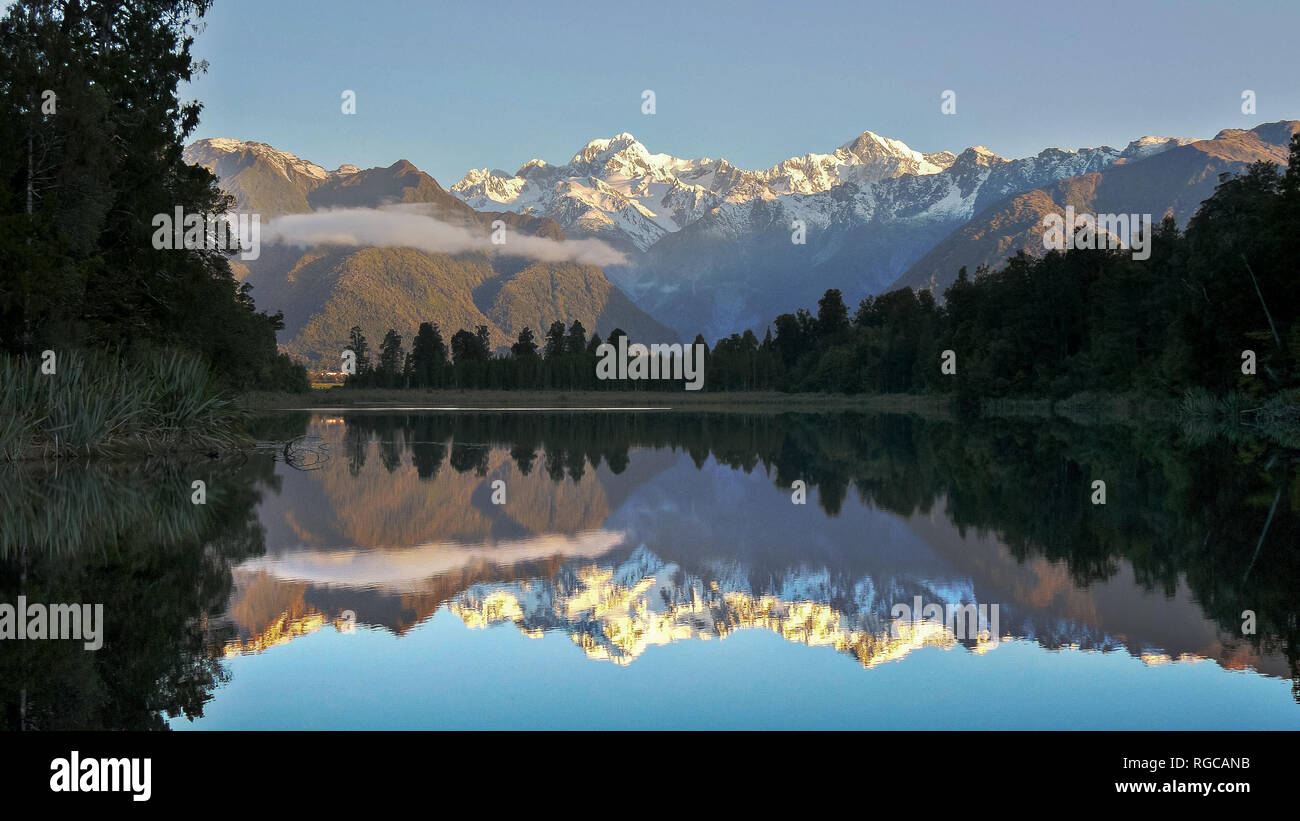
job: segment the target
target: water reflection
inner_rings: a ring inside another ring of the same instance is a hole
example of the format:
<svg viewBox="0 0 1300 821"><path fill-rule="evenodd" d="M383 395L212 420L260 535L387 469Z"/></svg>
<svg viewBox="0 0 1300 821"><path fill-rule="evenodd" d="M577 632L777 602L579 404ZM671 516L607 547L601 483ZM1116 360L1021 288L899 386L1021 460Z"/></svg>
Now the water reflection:
<svg viewBox="0 0 1300 821"><path fill-rule="evenodd" d="M1175 429L973 423L857 414L417 413L280 414L266 422L266 449L238 466L209 466L210 506L188 506L189 467L96 480L65 470L56 481L101 482L100 492L69 491L86 512L42 519L32 504L56 479L26 476L20 489L2 495L5 597L70 579L59 600L84 601L113 583L120 632L129 618L137 631L110 658L80 659L67 647L27 648L22 668L0 663L7 726L75 726L93 721L56 696L71 678L86 677L79 690L122 690L99 706L98 726L159 726L151 714L199 716L235 657L267 653L310 634L352 628L404 636L446 611L472 631L501 625L530 637L567 635L576 657L628 666L674 642L720 640L746 630L850 656L868 669L926 648L984 654L1011 640L1054 650L1121 651L1152 665L1197 661L1291 680L1298 696L1296 589L1300 494L1293 479L1296 455L1256 441L1187 440ZM895 617L894 605L915 600L942 606L997 605L998 621L960 634L939 621ZM136 677L105 684L115 666L142 666ZM1108 482L1106 505L1090 502L1096 478ZM807 505L791 503L796 480L807 485ZM1256 633L1242 634L1244 610L1255 612ZM160 597L171 597L159 620L147 613Z"/></svg>
<svg viewBox="0 0 1300 821"><path fill-rule="evenodd" d="M273 492L279 483L268 460L233 465L208 460L196 465L168 462L116 467L76 464L22 468L0 467L0 601L13 605L21 594L31 603L103 603L105 646L87 653L77 641L5 639L0 645L0 730L165 729L167 717L199 718L215 687L227 676L219 661L221 646L233 636L232 628L211 621L225 611L233 593L232 567L265 549L263 533L254 512L259 492ZM191 482L203 478L210 489L205 505L191 504Z"/></svg>
<svg viewBox="0 0 1300 821"><path fill-rule="evenodd" d="M282 490L262 505L269 554L236 570L241 588L274 583L295 586L305 607L333 613L347 604L365 621L402 633L445 604L472 627L508 620L530 635L549 630L566 631L589 656L627 663L651 646L682 638L722 637L746 627L763 627L799 641L838 647L869 665L898 654L889 608L917 596L939 604L1001 603L1004 626L1045 646L1126 651L1149 660L1210 658L1225 666L1293 676L1295 499L1264 528L1270 501L1288 487L1288 456L1223 441L1187 448L1173 431L956 424L895 417L578 414L356 415L312 422L316 435L337 441L342 464L313 475L285 475ZM1105 507L1090 502L1092 476L1106 476L1111 491ZM789 487L798 478L809 484L811 506L792 505ZM1242 609L1254 609L1261 629L1253 636L1239 635ZM284 614L268 613L244 627L250 638ZM1256 574L1250 566L1266 543L1270 570ZM491 503L493 481L508 488L506 504ZM924 640L949 645L956 640L948 632Z"/></svg>

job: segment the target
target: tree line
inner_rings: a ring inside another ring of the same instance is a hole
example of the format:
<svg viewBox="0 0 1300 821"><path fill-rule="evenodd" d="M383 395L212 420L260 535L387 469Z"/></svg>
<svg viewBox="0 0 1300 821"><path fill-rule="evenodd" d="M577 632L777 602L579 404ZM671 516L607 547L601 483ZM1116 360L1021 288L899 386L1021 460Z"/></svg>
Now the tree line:
<svg viewBox="0 0 1300 821"><path fill-rule="evenodd" d="M681 381L659 380L626 381L597 379L596 368L600 347L606 340L617 348L620 338L629 338L625 331L616 327L604 341L597 332L589 336L581 321L575 320L568 326L556 319L540 340L530 327L524 327L506 353L493 352L488 327L480 325L472 332L461 328L446 340L437 322L421 322L408 350L403 346L403 336L391 328L386 332L377 349L373 351L360 326L353 326L344 350L354 353L353 372L347 376L345 385L358 387L458 389L513 389L618 390L633 387L644 390L668 390L681 387Z"/></svg>

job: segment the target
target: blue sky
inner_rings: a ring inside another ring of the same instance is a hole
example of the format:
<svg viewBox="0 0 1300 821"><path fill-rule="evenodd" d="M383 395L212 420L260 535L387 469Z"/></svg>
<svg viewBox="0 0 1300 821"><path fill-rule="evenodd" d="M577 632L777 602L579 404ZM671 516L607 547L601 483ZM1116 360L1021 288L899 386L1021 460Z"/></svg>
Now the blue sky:
<svg viewBox="0 0 1300 821"><path fill-rule="evenodd" d="M868 129L928 152L983 144L1005 157L1034 154L1044 147L1117 146L1144 134L1209 137L1225 128L1300 117L1300 2L995 3L751 2L572 3L568 2L368 2L216 0L195 48L210 70L181 92L206 104L197 136L261 140L332 169L345 162L368 168L406 158L448 186L474 166L514 170L533 156L562 163L589 140L629 130L652 150L687 157L724 157L743 168L766 168L790 156L828 151ZM342 115L340 95L346 88L357 92L357 114ZM942 115L940 94L956 91L957 114ZM1256 91L1256 115L1241 113L1241 93ZM641 114L641 93L655 90L657 112Z"/></svg>

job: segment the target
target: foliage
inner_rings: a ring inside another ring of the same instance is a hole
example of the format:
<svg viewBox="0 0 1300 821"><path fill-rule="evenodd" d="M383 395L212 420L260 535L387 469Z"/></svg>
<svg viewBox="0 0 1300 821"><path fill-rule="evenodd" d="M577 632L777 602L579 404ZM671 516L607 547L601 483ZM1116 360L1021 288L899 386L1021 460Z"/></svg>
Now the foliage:
<svg viewBox="0 0 1300 821"><path fill-rule="evenodd" d="M226 387L306 389L306 372L277 351L275 333L283 327L282 316L256 312L248 284L237 284L225 250L154 249L155 215L224 215L232 204L209 171L182 160L183 141L197 126L200 104L177 98L179 84L193 80L204 67L192 57L193 32L210 0L142 0L138 3L20 0L0 22L0 284L0 352L33 355L45 350L93 349L126 351L139 346L183 349L203 356Z"/></svg>
<svg viewBox="0 0 1300 821"><path fill-rule="evenodd" d="M195 354L175 350L122 358L107 353L70 351L54 359L55 374L43 373L41 360L0 355L0 460L81 455L105 456L228 448L243 441L238 431L243 415L223 389L209 366Z"/></svg>

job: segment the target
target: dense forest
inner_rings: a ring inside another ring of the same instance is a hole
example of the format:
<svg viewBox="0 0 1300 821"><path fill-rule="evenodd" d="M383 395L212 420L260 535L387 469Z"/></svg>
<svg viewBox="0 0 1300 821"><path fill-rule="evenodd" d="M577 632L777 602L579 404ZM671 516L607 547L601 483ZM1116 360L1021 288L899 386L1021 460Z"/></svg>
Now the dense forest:
<svg viewBox="0 0 1300 821"><path fill-rule="evenodd" d="M112 351L131 361L153 361L165 349L201 357L229 390L306 387L306 371L278 352L275 335L283 318L256 311L249 287L235 281L226 251L198 247L158 250L152 243L155 214L222 215L232 207L211 173L182 159L183 140L197 127L201 104L178 98L178 86L204 70L191 54L192 35L210 0L143 0L131 3L19 0L0 24L0 354L35 356L46 350Z"/></svg>
<svg viewBox="0 0 1300 821"><path fill-rule="evenodd" d="M1084 391L1174 394L1195 387L1218 393L1266 394L1300 385L1300 307L1292 264L1300 255L1300 134L1292 140L1288 169L1258 162L1244 175L1225 178L1182 233L1168 216L1155 231L1150 258L1136 261L1129 250L1071 250L1034 258L1022 251L998 271L962 272L939 303L930 292L906 288L867 298L851 314L838 289L827 290L815 309L778 316L761 341L750 329L717 341L707 353L704 386L711 391L760 390L860 393L948 392L963 398L1021 396L1063 397ZM495 354L487 347L485 329L456 331L448 344L436 324L422 323L408 354L397 331L389 330L374 358L360 327L345 346L357 353L357 371L348 384L393 387L528 388L639 390L683 389L681 381L598 381L595 374L599 336L586 337L580 322L567 329L557 321L540 340L526 327L508 353ZM941 367L944 351L953 352L951 372Z"/></svg>

